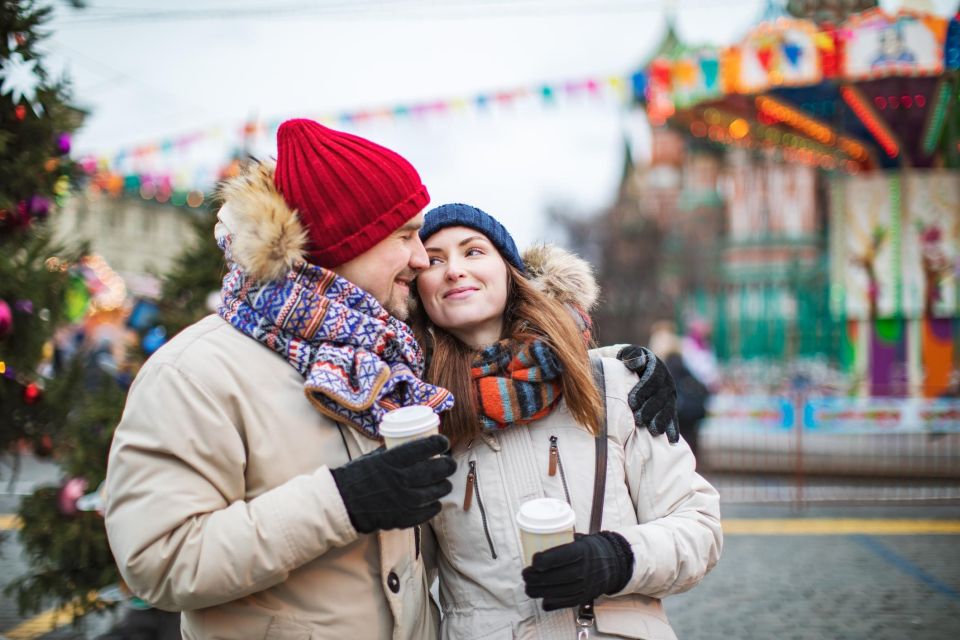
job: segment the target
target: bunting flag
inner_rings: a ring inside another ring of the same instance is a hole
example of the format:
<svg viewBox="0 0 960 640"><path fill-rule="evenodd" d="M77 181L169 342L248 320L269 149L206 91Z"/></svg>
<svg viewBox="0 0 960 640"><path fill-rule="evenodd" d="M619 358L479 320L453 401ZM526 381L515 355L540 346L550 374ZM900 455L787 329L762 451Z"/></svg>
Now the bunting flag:
<svg viewBox="0 0 960 640"><path fill-rule="evenodd" d="M264 122L246 122L227 130L217 126L120 149L108 155L90 154L81 157L78 162L89 178L88 189L110 195L136 194L145 199L182 206L197 207L203 203L205 193L214 183L235 173L239 166L237 160L212 169L209 162L200 162L194 171L184 171L182 167L196 165L189 156L202 154L202 147L214 147L222 151L225 142L235 141L237 148L250 148L250 142L263 137L273 138L284 118L274 118ZM356 127L375 121L401 121L450 116L472 110L480 114L509 108L521 103L538 102L546 108L571 100L615 100L626 103L645 97L648 85L647 74L642 71L626 76L598 76L482 93L474 96L316 114L311 117L331 127ZM689 70L688 81L699 72L699 68Z"/></svg>

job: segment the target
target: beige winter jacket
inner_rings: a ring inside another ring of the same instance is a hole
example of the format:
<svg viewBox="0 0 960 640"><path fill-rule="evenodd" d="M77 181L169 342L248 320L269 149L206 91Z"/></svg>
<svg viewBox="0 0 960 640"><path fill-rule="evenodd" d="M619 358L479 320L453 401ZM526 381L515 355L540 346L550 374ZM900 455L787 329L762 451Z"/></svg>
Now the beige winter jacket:
<svg viewBox="0 0 960 640"><path fill-rule="evenodd" d="M443 501L443 510L430 524L437 543L442 611L441 638L482 640L573 639L577 637L573 608L549 613L524 593L520 540L514 517L523 501L544 497L568 500L577 514L576 532L588 533L595 469L594 437L561 405L544 420L476 438L469 447L456 453L458 468L452 480L454 489ZM649 640L675 640L659 598L686 590L697 584L718 561L722 545L718 493L695 470L695 460L687 444L670 445L665 436L651 437L645 428L637 428L625 398L638 379L616 359L604 357L609 452L602 529L616 531L630 541L635 559L633 576L622 592L596 601L596 625L589 638L643 638ZM467 511L464 500L471 471L476 492ZM549 474L552 447L560 459L554 475ZM568 273L552 284L584 280ZM543 287L540 268L532 270L538 284ZM560 256L569 269L571 256Z"/></svg>
<svg viewBox="0 0 960 640"><path fill-rule="evenodd" d="M330 471L380 444L322 416L305 397L302 376L283 358L213 315L184 330L150 358L136 378L111 449L107 480L108 501L106 523L110 544L124 580L137 595L159 608L183 611L182 627L185 638L385 638L417 640L437 637L437 616L429 595L415 528L361 536L353 527ZM265 210L275 223L284 205L272 190L270 170L244 181L227 202L234 208L233 231L246 229L250 238L264 237L245 224Z"/></svg>

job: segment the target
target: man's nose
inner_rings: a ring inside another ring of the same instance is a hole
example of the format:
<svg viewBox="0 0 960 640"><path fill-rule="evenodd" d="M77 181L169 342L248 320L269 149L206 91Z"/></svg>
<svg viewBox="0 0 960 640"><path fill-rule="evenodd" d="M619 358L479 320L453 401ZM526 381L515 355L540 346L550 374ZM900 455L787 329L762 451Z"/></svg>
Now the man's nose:
<svg viewBox="0 0 960 640"><path fill-rule="evenodd" d="M416 272L424 271L429 266L429 259L421 240L417 236L408 264L409 268Z"/></svg>

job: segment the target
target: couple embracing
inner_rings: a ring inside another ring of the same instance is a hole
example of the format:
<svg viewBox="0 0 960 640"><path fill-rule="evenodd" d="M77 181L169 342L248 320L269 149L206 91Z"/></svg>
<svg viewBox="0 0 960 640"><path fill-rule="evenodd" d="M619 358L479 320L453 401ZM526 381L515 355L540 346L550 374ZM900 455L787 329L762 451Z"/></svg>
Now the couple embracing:
<svg viewBox="0 0 960 640"><path fill-rule="evenodd" d="M693 454L675 435L675 389L664 365L643 347L589 349L596 288L589 265L556 247L542 246L520 253L504 225L474 206L450 203L425 212L430 198L414 168L403 157L370 141L302 119L280 125L276 163L257 163L223 186L216 236L228 263L219 312L185 329L148 360L133 385L108 458L106 530L121 573L132 591L158 608L181 611L184 638L486 638L675 638L659 599L694 587L717 562L722 544L717 491L696 473ZM575 513L575 540L524 558L515 517L521 505L539 497L565 501ZM429 406L441 419L441 434L385 449L378 428L387 411L413 405ZM428 589L438 574L442 621Z"/></svg>

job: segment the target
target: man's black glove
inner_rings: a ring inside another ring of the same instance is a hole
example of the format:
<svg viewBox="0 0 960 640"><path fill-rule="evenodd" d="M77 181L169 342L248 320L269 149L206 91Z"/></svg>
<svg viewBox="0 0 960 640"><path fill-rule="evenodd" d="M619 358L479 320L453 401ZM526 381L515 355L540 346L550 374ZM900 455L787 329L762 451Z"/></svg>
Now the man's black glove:
<svg viewBox="0 0 960 640"><path fill-rule="evenodd" d="M617 357L629 369L639 375L639 381L628 394L628 403L634 414L634 419L637 426L645 426L653 437L666 433L669 442L675 445L679 440L677 409L677 388L673 377L664 362L648 349L633 344L619 350Z"/></svg>
<svg viewBox="0 0 960 640"><path fill-rule="evenodd" d="M546 611L586 604L601 595L616 593L624 588L632 576L634 556L629 544L620 534L608 530L589 535L578 535L574 542L563 545L534 554L531 566L525 568L522 572L526 594L533 598L543 598L542 607Z"/></svg>
<svg viewBox="0 0 960 640"><path fill-rule="evenodd" d="M449 450L449 441L443 435L435 435L387 449L378 449L331 471L354 527L361 534L383 529L407 528L427 521L441 511L439 499L452 491L452 483L446 479L456 471L456 464L452 457L444 454Z"/></svg>

